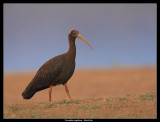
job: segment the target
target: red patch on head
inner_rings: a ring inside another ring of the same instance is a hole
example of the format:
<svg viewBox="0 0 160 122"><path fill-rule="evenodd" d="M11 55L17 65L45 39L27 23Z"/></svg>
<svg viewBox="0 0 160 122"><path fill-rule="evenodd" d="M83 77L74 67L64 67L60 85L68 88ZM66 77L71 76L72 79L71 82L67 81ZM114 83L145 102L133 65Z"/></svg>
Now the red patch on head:
<svg viewBox="0 0 160 122"><path fill-rule="evenodd" d="M73 30L78 31L75 29L71 29L70 33L70 35Z"/></svg>

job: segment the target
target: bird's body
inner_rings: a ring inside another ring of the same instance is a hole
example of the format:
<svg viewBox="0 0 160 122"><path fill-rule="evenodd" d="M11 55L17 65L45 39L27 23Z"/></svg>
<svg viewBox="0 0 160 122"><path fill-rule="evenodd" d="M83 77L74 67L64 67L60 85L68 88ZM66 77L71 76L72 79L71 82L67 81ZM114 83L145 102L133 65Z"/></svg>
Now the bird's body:
<svg viewBox="0 0 160 122"><path fill-rule="evenodd" d="M24 99L29 99L37 92L43 90L47 88L53 88L50 86L54 86L62 84L65 85L65 86L67 94L71 100L68 89L66 84L69 79L70 79L74 72L75 68L75 63L76 51L75 40L76 38L71 35L71 31L70 34L68 36L69 44L69 48L67 52L65 53L52 58L52 59L49 60L40 67L35 76L26 88L22 95ZM77 30L70 30L75 32ZM51 94L51 90L49 93ZM77 32L79 35L78 31Z"/></svg>

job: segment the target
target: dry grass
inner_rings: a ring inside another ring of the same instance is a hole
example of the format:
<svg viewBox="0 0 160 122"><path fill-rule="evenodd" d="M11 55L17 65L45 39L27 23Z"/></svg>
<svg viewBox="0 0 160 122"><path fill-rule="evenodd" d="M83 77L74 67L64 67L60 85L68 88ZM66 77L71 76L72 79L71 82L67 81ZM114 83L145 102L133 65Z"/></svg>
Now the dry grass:
<svg viewBox="0 0 160 122"><path fill-rule="evenodd" d="M100 98L92 99L94 98L88 99L79 99L68 101L70 100L63 100L58 102L54 102L48 103L50 102L32 103L19 104L9 105L5 105L4 107L5 111L4 114L4 118L156 118L156 94L154 93L145 93L147 94L139 95L128 95L124 97L108 98Z"/></svg>
<svg viewBox="0 0 160 122"><path fill-rule="evenodd" d="M48 89L39 92L34 95L32 99L28 100L23 100L21 94L30 81L33 77L35 73L13 74L4 74L4 118L156 118L156 68L133 68L131 69L125 69L103 70L77 70L73 76L68 83L68 86L73 100L69 101L66 94L63 86L58 86L53 88L53 95L52 102L48 103Z"/></svg>

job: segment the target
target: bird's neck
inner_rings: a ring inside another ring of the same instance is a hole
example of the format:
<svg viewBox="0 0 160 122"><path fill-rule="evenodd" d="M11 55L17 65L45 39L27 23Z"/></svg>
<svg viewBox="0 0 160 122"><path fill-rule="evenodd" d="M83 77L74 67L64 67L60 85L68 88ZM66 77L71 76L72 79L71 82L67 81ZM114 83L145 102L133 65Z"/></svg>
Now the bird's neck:
<svg viewBox="0 0 160 122"><path fill-rule="evenodd" d="M76 51L75 38L74 39L71 35L70 37L70 33L68 36L69 44L69 48L67 54L69 58L75 60L76 55Z"/></svg>

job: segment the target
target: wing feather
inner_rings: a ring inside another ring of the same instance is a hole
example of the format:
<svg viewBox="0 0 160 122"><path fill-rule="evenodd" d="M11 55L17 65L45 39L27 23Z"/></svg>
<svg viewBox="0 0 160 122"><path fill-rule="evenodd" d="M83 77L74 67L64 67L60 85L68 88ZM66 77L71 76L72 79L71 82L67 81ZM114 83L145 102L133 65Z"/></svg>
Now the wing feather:
<svg viewBox="0 0 160 122"><path fill-rule="evenodd" d="M39 70L37 72L35 76L32 80L28 86L29 87L33 90L37 92L38 91L48 88L56 78L61 72L63 68L64 59L63 56L58 56L56 57L55 57L51 59L41 66Z"/></svg>

